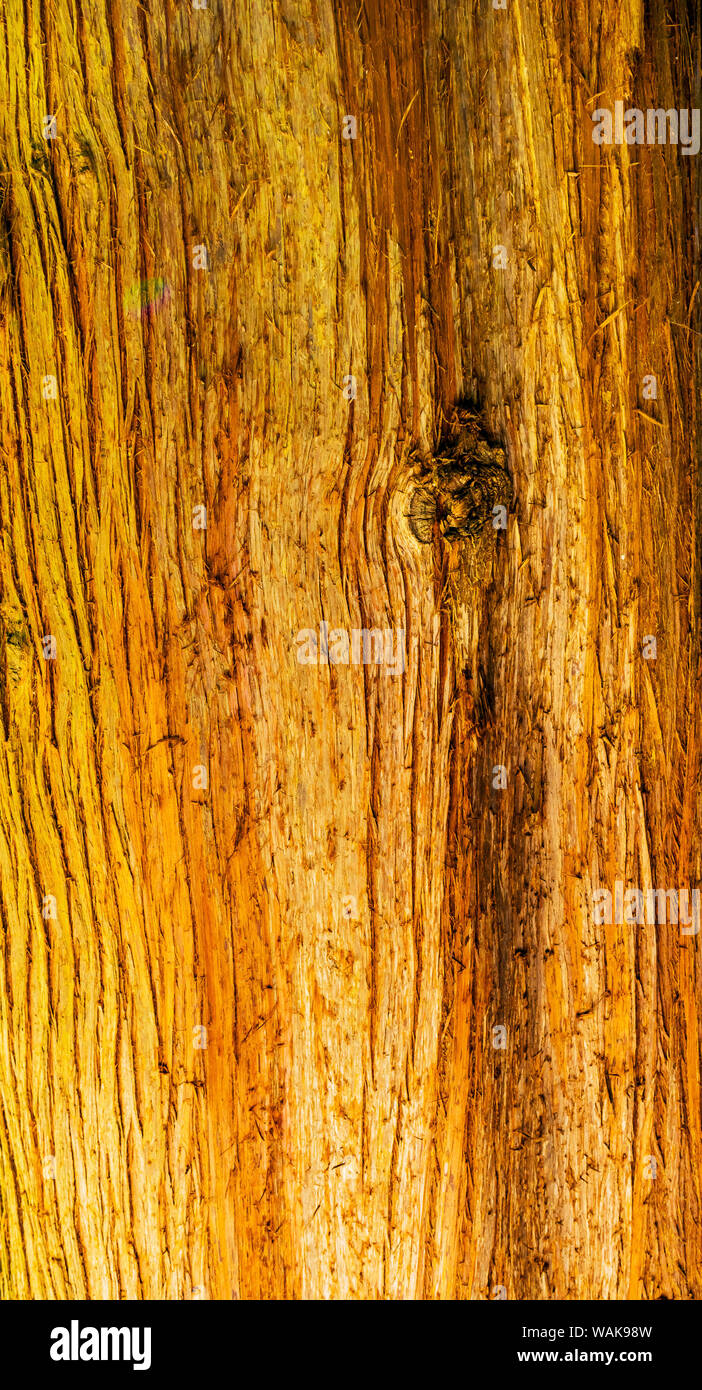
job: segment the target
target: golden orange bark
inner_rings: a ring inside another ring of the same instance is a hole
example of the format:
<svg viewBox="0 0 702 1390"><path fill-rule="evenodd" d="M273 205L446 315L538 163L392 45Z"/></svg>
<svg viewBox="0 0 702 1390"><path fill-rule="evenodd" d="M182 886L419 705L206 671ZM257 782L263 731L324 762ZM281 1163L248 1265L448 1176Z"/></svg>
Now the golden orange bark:
<svg viewBox="0 0 702 1390"><path fill-rule="evenodd" d="M700 938L674 927L594 922L595 889L700 886L701 705L699 161L670 146L594 145L591 115L596 106L699 107L700 23L684 0L555 6L379 0L144 6L132 0L9 0L0 13L0 894L0 1291L5 1298L493 1298L700 1298ZM415 542L406 523L408 445L430 447L444 412L473 394L506 444L516 493L489 586L460 608L447 600L451 553ZM408 668L298 663L296 635L328 628L404 631Z"/></svg>

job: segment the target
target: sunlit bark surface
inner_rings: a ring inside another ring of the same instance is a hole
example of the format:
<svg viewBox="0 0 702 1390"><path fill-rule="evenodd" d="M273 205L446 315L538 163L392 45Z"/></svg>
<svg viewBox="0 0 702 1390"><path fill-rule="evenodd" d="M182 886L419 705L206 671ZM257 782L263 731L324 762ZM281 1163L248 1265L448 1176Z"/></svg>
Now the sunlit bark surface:
<svg viewBox="0 0 702 1390"><path fill-rule="evenodd" d="M699 937L675 925L594 921L595 890L699 887L701 806L699 161L674 146L593 144L595 107L698 108L700 39L694 4L637 3L407 0L209 0L208 8L118 0L8 0L0 11L0 1185L0 1291L5 1298L699 1298L702 1294ZM450 547L417 544L406 523L408 449L430 450L443 416L460 397L474 397L507 449L515 494L487 584L456 608ZM299 662L297 633L321 628L402 630L407 668Z"/></svg>

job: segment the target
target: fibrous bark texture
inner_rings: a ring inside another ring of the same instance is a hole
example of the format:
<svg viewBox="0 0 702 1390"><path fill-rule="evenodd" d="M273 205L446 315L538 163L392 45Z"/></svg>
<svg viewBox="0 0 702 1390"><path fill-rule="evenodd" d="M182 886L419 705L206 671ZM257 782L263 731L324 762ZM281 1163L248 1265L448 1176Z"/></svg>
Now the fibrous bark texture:
<svg viewBox="0 0 702 1390"><path fill-rule="evenodd" d="M4 1298L698 1298L702 1295L700 937L677 922L597 921L598 890L694 889L702 881L699 158L674 145L593 142L595 108L699 108L700 36L693 4L462 0L209 0L202 10L174 0L8 0L0 12L0 1292ZM505 450L514 493L484 583L461 583L460 546L418 543L408 523L411 451L430 456L454 405L471 400ZM361 630L389 633L404 661L367 660Z"/></svg>

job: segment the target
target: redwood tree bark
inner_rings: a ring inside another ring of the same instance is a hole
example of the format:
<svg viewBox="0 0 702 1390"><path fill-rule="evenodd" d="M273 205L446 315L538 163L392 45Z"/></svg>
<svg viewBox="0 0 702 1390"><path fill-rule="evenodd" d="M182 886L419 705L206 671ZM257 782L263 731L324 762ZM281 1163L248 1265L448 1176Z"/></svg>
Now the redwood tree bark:
<svg viewBox="0 0 702 1390"><path fill-rule="evenodd" d="M699 108L700 23L684 0L554 6L385 0L143 6L135 0L9 0L0 13L0 895L0 1292L4 1298L700 1298L700 938L671 923L596 922L595 890L699 887L702 877L699 160L670 145L595 145L591 115L597 107ZM454 403L472 396L506 446L515 494L487 583L461 594L455 547L418 544L407 524L410 448L430 452ZM407 668L299 662L298 633L401 629Z"/></svg>

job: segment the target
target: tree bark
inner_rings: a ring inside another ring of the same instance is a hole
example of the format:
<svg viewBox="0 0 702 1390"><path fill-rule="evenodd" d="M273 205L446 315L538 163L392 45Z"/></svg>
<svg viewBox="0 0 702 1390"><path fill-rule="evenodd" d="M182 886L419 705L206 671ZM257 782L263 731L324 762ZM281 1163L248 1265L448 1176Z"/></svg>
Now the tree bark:
<svg viewBox="0 0 702 1390"><path fill-rule="evenodd" d="M700 23L684 0L554 6L385 0L143 6L132 0L9 0L0 13L0 709L0 1095L0 1291L5 1298L699 1298L702 1294L699 938L676 925L595 921L595 890L699 887L702 878L699 161L671 145L595 145L591 115L597 107L699 108ZM473 397L507 450L515 497L486 582L456 600L456 553L439 538L420 546L407 526L411 447L430 453L455 402ZM300 664L298 634L322 625L404 632L406 671L368 664Z"/></svg>

